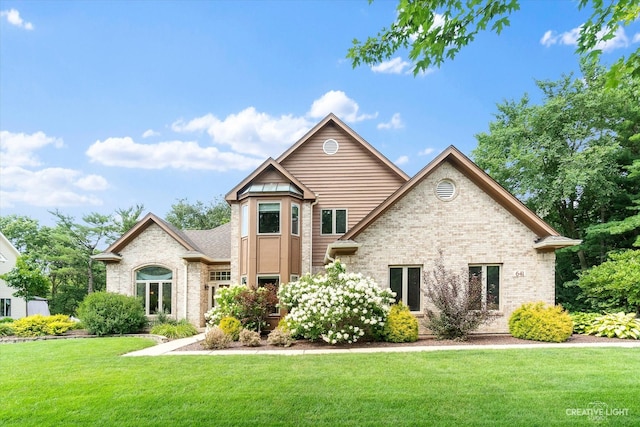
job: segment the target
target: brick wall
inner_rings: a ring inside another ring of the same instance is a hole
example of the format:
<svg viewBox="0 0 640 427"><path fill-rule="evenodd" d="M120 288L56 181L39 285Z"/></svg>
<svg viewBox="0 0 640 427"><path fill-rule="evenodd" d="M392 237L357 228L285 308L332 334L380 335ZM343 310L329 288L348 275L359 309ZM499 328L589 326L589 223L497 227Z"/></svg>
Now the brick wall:
<svg viewBox="0 0 640 427"><path fill-rule="evenodd" d="M523 303L530 301L543 301L553 304L555 299L554 270L555 256L553 252L541 253L532 248L537 236L449 163L443 163L356 238L363 245L354 256L342 257L349 271L360 272L373 278L383 287L389 287L389 265L422 265L423 273L431 271L441 248L446 267L457 272L466 271L469 264L501 264L500 300L500 317L490 325L483 327L482 332L508 332L507 321L513 310ZM451 179L456 185L457 195L452 201L442 201L435 194L435 185L443 178Z"/></svg>

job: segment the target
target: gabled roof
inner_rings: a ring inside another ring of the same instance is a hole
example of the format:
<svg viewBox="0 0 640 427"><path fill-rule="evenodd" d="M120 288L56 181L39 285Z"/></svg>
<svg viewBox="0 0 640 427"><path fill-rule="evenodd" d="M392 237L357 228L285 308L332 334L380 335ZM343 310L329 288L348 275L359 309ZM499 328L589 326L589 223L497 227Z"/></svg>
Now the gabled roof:
<svg viewBox="0 0 640 427"><path fill-rule="evenodd" d="M0 241L4 242L4 243L7 247L9 251L13 252L16 257L20 256L20 253L15 247L1 231L0 233Z"/></svg>
<svg viewBox="0 0 640 427"><path fill-rule="evenodd" d="M152 213L148 213L144 218L112 244L102 253L93 256L92 258L106 262L118 262L123 258L119 253L132 241L151 225L155 224L185 248L184 258L191 261L218 262L230 261L230 224L225 224L210 230L180 230Z"/></svg>
<svg viewBox="0 0 640 427"><path fill-rule="evenodd" d="M229 202L238 200L239 192L249 185L254 179L269 168L272 167L301 190L303 199L308 200L315 200L315 194L306 186L272 158L269 158L248 176L225 195L225 199Z"/></svg>
<svg viewBox="0 0 640 427"><path fill-rule="evenodd" d="M349 240L354 238L427 177L444 162L448 162L452 165L519 220L542 239L551 236L559 236L558 232L529 209L514 196L499 184L454 146L450 146L440 154L406 183L338 240ZM577 244L581 242L565 238L563 247Z"/></svg>
<svg viewBox="0 0 640 427"><path fill-rule="evenodd" d="M275 160L280 164L295 151L306 142L321 129L328 124L332 123L340 128L359 143L382 163L406 181L409 180L409 176L392 162L383 155L336 116L332 112L310 130L299 140L288 149L280 156Z"/></svg>

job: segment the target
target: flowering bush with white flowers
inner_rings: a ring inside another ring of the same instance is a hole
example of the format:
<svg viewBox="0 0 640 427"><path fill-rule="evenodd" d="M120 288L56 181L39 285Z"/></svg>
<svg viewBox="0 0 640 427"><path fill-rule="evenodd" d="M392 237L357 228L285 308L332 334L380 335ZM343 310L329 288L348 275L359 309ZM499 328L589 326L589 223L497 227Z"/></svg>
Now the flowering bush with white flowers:
<svg viewBox="0 0 640 427"><path fill-rule="evenodd" d="M281 306L287 309L288 313L284 320L292 336L312 340L322 339L330 344L353 343L363 337L374 338L380 337L391 305L395 302L395 294L387 289L382 289L371 279L355 273L347 273L343 264L338 260L326 266L326 274L306 275L296 281L281 286L278 295Z"/></svg>
<svg viewBox="0 0 640 427"><path fill-rule="evenodd" d="M218 289L214 296L216 305L204 314L207 326L208 329L219 324L221 319L225 317L232 317L240 319L242 312L236 300L237 296L242 292L248 288L244 285L238 285L236 284L229 287L221 288Z"/></svg>

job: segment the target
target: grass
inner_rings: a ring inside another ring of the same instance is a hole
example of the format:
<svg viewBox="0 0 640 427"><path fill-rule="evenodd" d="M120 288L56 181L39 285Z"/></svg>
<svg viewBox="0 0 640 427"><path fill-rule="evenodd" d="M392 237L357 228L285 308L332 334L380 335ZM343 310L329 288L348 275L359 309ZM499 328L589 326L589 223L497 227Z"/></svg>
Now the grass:
<svg viewBox="0 0 640 427"><path fill-rule="evenodd" d="M621 348L475 350L414 353L343 354L306 356L184 356L123 358L118 355L152 345L150 341L138 338L96 338L47 341L0 345L0 425L5 426L182 426L209 425L213 426L300 425L342 426L413 425L593 425L594 421L587 416L567 415L567 410L591 408L593 402L603 402L611 409L627 409L625 414L607 416L608 425L640 425L640 351Z"/></svg>

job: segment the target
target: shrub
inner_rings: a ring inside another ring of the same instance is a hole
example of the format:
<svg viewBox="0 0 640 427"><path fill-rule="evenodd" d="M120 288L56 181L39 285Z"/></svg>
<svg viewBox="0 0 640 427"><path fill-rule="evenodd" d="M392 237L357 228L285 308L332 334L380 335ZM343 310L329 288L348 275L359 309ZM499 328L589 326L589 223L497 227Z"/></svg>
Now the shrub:
<svg viewBox="0 0 640 427"><path fill-rule="evenodd" d="M387 289L381 289L374 281L359 274L345 272L345 267L337 260L325 267L327 274L305 275L298 281L282 285L278 294L281 305L289 311L285 318L288 327L293 337L305 338L313 341L321 338L331 344L356 342L363 337L377 338L381 335L390 305L394 302L394 293Z"/></svg>
<svg viewBox="0 0 640 427"><path fill-rule="evenodd" d="M113 293L101 292L95 292L87 296L80 305L78 309L78 314L88 332L100 336L110 334L120 334L135 333L141 330L147 325L147 321L144 309L140 300L135 297Z"/></svg>
<svg viewBox="0 0 640 427"><path fill-rule="evenodd" d="M168 324L173 325L177 325L178 321L174 318L170 317L168 313L164 311L157 313L155 319L151 322L153 327L157 325Z"/></svg>
<svg viewBox="0 0 640 427"><path fill-rule="evenodd" d="M0 324L5 323L11 323L15 321L12 318L8 317L3 317L1 318L0 319Z"/></svg>
<svg viewBox="0 0 640 427"><path fill-rule="evenodd" d="M277 289L275 285L269 284L269 285L258 287L257 289L251 288L247 288L243 290L236 296L236 300L240 308L240 318L242 325L249 329L255 330L259 332L267 326L267 319L277 305L278 304Z"/></svg>
<svg viewBox="0 0 640 427"><path fill-rule="evenodd" d="M38 314L19 319L13 322L12 327L16 336L25 337L33 337L47 335L62 335L74 326L74 322L70 321L68 315L59 315L45 316Z"/></svg>
<svg viewBox="0 0 640 427"><path fill-rule="evenodd" d="M237 284L229 287L218 289L215 295L215 306L204 314L207 326L212 327L218 325L221 319L228 316L240 319L241 317L241 312L240 307L236 299L237 295L247 288L246 286Z"/></svg>
<svg viewBox="0 0 640 427"><path fill-rule="evenodd" d="M239 339L240 343L244 346L251 347L257 347L261 345L261 338L258 332L247 329L242 329L239 334Z"/></svg>
<svg viewBox="0 0 640 427"><path fill-rule="evenodd" d="M10 336L15 334L12 323L4 322L0 324L0 336Z"/></svg>
<svg viewBox="0 0 640 427"><path fill-rule="evenodd" d="M524 304L513 312L509 320L509 331L514 337L523 339L550 342L564 342L572 335L573 329L573 323L568 313L560 306L553 306L542 302Z"/></svg>
<svg viewBox="0 0 640 427"><path fill-rule="evenodd" d="M573 331L577 334L587 334L589 333L585 330L592 325L597 318L601 316L601 313L580 312L570 313L570 316L573 322L574 326Z"/></svg>
<svg viewBox="0 0 640 427"><path fill-rule="evenodd" d="M596 318L592 325L586 328L587 333L598 336L605 336L611 338L617 338L640 339L640 319L637 319L635 313L629 313L619 312L617 313L610 313Z"/></svg>
<svg viewBox="0 0 640 427"><path fill-rule="evenodd" d="M418 321L410 312L409 307L401 302L392 306L388 315L384 328L383 335L386 341L393 342L415 342L418 338Z"/></svg>
<svg viewBox="0 0 640 427"><path fill-rule="evenodd" d="M158 324L152 327L150 333L164 336L170 339L184 338L192 336L198 333L197 329L190 323L186 319L182 319L179 321L174 321L166 323Z"/></svg>
<svg viewBox="0 0 640 427"><path fill-rule="evenodd" d="M425 326L439 339L449 339L462 341L466 340L471 332L477 329L483 324L488 323L495 318L495 313L488 309L492 301L483 302L482 288L479 284L480 277L469 278L467 270L457 274L445 268L442 252L440 252L440 256L431 272L425 275L425 295L436 310L432 310L428 305L424 310L425 316L423 321Z"/></svg>
<svg viewBox="0 0 640 427"><path fill-rule="evenodd" d="M231 337L223 332L222 329L217 326L215 326L208 330L202 343L202 346L207 349L223 349L229 347L231 341Z"/></svg>
<svg viewBox="0 0 640 427"><path fill-rule="evenodd" d="M278 346L288 347L292 345L293 339L290 332L287 331L280 328L274 328L269 334L267 338L267 343L271 345Z"/></svg>
<svg viewBox="0 0 640 427"><path fill-rule="evenodd" d="M240 332L243 328L241 322L237 319L233 317L227 316L220 320L219 326L222 331L226 334L230 336L233 341L238 341Z"/></svg>

